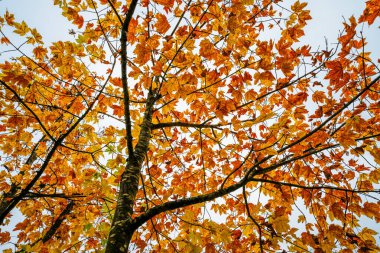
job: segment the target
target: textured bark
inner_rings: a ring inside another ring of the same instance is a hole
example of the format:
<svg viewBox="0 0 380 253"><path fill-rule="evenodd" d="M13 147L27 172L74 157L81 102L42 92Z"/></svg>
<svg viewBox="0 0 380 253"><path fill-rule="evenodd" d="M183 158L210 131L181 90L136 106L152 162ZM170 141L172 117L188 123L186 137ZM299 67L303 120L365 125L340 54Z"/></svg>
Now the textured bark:
<svg viewBox="0 0 380 253"><path fill-rule="evenodd" d="M70 201L63 211L61 213L57 219L56 219L51 227L46 233L44 237L42 238L42 242L45 243L51 239L67 216L72 210L74 206L74 202L72 201Z"/></svg>
<svg viewBox="0 0 380 253"><path fill-rule="evenodd" d="M132 124L130 119L129 96L129 92L127 76L127 37L129 25L138 2L137 0L132 0L125 18L124 22L122 22L121 36L120 40L121 44L121 75L124 97L123 101L127 144L129 159L121 178L116 208L111 227L105 252L127 252L130 241L134 231L130 226L132 219L133 207L138 189L140 171L144 156L149 144L151 127L152 109L154 103L152 93L149 92L146 106L146 110L136 150L133 149L132 128ZM116 14L117 13L111 1L108 1ZM139 152L143 152L140 156ZM150 96L152 101L149 101ZM118 16L120 21L120 16Z"/></svg>
<svg viewBox="0 0 380 253"><path fill-rule="evenodd" d="M122 175L117 202L116 210L113 219L105 253L124 252L128 252L128 247L133 234L137 227L132 225L132 221L133 207L138 189L138 187L140 172L146 152L147 152L151 135L153 105L156 98L152 91L149 91L143 122L142 124L138 142L134 150L132 159L130 158L125 170Z"/></svg>
<svg viewBox="0 0 380 253"><path fill-rule="evenodd" d="M113 219L106 249L106 253L117 252L127 252L130 241L134 230L130 228L131 220L132 222L133 207L138 188L139 177L140 169L138 166L133 166L130 161L127 166L122 176L120 184L119 193L117 200L117 204L115 214Z"/></svg>
<svg viewBox="0 0 380 253"><path fill-rule="evenodd" d="M129 26L138 1L136 0L132 0L127 13L123 24L122 25L120 42L121 44L121 53L120 51L121 59L121 77L123 89L123 95L124 113L126 133L127 145L129 157L131 160L133 157L133 145L132 130L132 125L130 117L130 109L129 92L127 72L127 38Z"/></svg>

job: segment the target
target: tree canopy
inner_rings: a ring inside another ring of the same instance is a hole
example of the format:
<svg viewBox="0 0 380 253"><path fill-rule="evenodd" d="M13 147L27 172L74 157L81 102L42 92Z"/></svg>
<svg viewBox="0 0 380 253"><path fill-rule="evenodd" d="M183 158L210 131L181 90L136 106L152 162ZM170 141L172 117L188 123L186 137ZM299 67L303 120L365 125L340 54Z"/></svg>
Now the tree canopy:
<svg viewBox="0 0 380 253"><path fill-rule="evenodd" d="M380 144L380 77L379 60L371 58L363 31L372 25L380 14L380 1L367 0L360 16L346 18L336 41L316 49L303 42L304 30L312 16L306 2L283 0L127 0L54 0L54 4L75 28L70 30L71 39L46 43L38 30L6 10L0 19L1 60L0 67L0 241L6 252L276 252L374 252L380 250L372 223L380 222ZM19 220L12 233L7 225L12 219Z"/></svg>

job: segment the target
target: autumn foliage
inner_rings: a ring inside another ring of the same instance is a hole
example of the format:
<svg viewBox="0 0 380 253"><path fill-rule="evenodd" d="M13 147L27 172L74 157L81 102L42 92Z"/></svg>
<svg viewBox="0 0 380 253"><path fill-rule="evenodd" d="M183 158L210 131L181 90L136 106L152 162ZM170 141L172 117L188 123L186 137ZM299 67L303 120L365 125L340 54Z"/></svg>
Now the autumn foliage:
<svg viewBox="0 0 380 253"><path fill-rule="evenodd" d="M377 59L372 59L362 30L374 25L380 13L380 1L368 0L360 16L346 18L337 40L317 49L303 43L304 29L312 18L306 3L298 1L262 0L200 0L196 1L170 0L55 0L54 4L75 28L69 32L67 41L45 42L39 31L6 10L0 18L0 46L3 59L0 63L0 241L5 252L242 252L379 252L374 224L380 221L379 181L380 177L380 72ZM16 219L15 228L7 225Z"/></svg>

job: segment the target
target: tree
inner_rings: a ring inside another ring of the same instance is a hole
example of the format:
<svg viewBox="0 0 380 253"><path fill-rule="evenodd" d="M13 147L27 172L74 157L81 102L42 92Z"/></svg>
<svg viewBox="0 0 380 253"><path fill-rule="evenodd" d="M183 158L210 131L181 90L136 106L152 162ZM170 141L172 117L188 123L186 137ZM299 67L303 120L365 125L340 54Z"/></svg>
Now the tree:
<svg viewBox="0 0 380 253"><path fill-rule="evenodd" d="M361 221L363 216L380 222L379 182L380 100L379 89L380 70L366 50L367 41L360 29L373 23L380 14L380 6L377 0L368 0L361 16L348 18L335 46L316 51L302 41L305 26L311 17L306 3L297 1L289 3L278 0L247 1L117 0L55 0L54 4L62 9L62 15L78 28L70 30L73 40L46 44L37 30L7 11L0 21L3 54L13 49L15 55L0 63L0 147L1 153L0 189L3 193L0 200L0 224L7 225L16 209L22 213L16 226L17 238L9 251L72 252L84 251L133 252L266 252L278 250L326 252L367 252L379 250L375 238L376 232ZM3 225L0 239L3 245L11 241L10 233ZM276 39L268 39L267 33L276 34Z"/></svg>

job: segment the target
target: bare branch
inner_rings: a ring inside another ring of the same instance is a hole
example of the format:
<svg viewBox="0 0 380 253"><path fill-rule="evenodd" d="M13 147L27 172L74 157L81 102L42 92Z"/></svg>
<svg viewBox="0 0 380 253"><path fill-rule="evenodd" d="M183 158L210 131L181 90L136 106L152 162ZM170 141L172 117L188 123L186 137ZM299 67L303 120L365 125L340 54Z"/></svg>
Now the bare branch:
<svg viewBox="0 0 380 253"><path fill-rule="evenodd" d="M164 122L160 123L152 124L152 130L167 127L191 127L200 129L205 128L212 128L221 129L219 124L217 125L199 124L183 122Z"/></svg>
<svg viewBox="0 0 380 253"><path fill-rule="evenodd" d="M282 186L286 186L298 188L311 190L326 189L354 193L380 193L380 189L378 190L358 190L343 188L333 186L325 185L320 185L308 186L297 184L295 184L284 182L275 181L262 178L253 178L249 181L255 182L268 183L277 185Z"/></svg>
<svg viewBox="0 0 380 253"><path fill-rule="evenodd" d="M121 44L121 66L123 91L124 97L123 102L124 100L124 113L126 128L128 152L130 159L134 158L133 157L133 145L131 125L129 102L129 96L127 70L127 38L129 26L131 20L137 4L138 0L132 0L128 11L121 30L121 36L120 40ZM109 2L111 5L110 1Z"/></svg>

